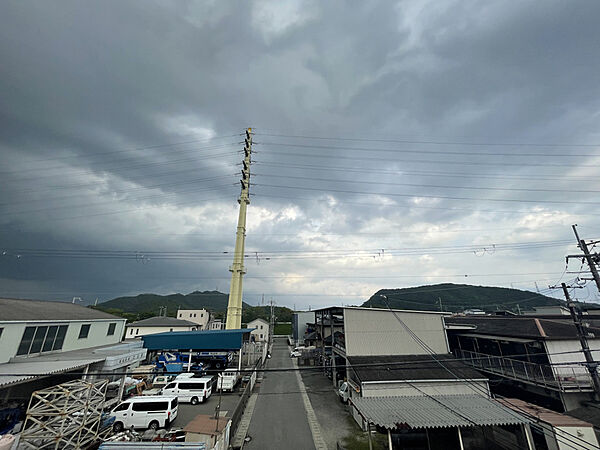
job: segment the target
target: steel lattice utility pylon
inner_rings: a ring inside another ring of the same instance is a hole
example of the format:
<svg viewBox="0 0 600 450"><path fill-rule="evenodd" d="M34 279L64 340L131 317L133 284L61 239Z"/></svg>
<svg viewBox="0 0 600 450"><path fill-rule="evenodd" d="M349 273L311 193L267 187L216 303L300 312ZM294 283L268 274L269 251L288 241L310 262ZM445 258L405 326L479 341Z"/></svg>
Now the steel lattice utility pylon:
<svg viewBox="0 0 600 450"><path fill-rule="evenodd" d="M101 421L102 408L104 404L107 385L107 380L88 381L82 380L72 381L34 392L31 397L23 430L20 440L19 449L77 449L84 448L97 439Z"/></svg>

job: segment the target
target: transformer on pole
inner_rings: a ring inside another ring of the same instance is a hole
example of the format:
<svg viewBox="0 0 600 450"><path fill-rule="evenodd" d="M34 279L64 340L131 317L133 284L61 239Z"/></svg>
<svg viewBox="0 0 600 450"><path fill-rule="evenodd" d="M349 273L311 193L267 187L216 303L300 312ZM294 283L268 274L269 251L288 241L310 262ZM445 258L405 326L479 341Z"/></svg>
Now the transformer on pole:
<svg viewBox="0 0 600 450"><path fill-rule="evenodd" d="M227 312L226 329L241 329L242 307L243 275L245 274L244 259L245 242L246 220L247 206L249 203L250 170L252 146L252 129L248 128L245 133L244 152L244 159L242 163L241 193L238 201L240 205L233 262L229 269L232 274L231 279Z"/></svg>

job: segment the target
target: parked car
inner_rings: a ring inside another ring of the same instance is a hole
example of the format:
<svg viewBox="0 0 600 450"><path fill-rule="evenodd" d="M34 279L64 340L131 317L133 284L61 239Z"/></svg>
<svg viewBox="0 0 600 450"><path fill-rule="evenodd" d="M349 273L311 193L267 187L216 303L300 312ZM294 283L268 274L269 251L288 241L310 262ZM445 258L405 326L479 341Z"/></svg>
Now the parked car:
<svg viewBox="0 0 600 450"><path fill-rule="evenodd" d="M212 393L213 381L213 377L207 376L200 378L192 378L176 379L165 386L160 393L163 395L174 395L182 402L188 402L194 405L202 403L210 397Z"/></svg>
<svg viewBox="0 0 600 450"><path fill-rule="evenodd" d="M113 429L118 432L126 428L147 428L156 429L167 426L177 417L178 409L178 399L174 396L136 396L128 399L116 406L110 413L110 418L114 417Z"/></svg>

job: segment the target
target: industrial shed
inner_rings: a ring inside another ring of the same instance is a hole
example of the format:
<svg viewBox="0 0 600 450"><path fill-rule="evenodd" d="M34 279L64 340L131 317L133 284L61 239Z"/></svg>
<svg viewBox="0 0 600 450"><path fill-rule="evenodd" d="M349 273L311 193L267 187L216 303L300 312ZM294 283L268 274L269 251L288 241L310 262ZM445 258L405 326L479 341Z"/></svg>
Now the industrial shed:
<svg viewBox="0 0 600 450"><path fill-rule="evenodd" d="M144 347L151 351L153 350L164 351L184 351L189 350L216 351L239 351L242 347L244 340L248 340L248 336L253 329L247 329L223 330L210 330L175 332L166 332L152 335L142 336L144 343Z"/></svg>

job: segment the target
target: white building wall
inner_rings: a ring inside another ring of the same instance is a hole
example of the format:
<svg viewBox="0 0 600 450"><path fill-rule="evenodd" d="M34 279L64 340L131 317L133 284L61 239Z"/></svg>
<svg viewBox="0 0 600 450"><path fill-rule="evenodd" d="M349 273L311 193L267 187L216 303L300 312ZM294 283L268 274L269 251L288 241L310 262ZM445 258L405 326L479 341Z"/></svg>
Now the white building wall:
<svg viewBox="0 0 600 450"><path fill-rule="evenodd" d="M585 358L581 349L581 345L578 339L572 339L568 340L549 340L545 341L548 357L551 364L560 364L552 366L555 376L561 377L561 379L568 379L572 377L586 379L589 377L589 373L585 367L577 363L585 362ZM600 358L600 339L587 339L593 356L596 361ZM572 365L566 365L563 363L569 363L572 362Z"/></svg>
<svg viewBox="0 0 600 450"><path fill-rule="evenodd" d="M354 309L344 308L344 327L347 356L402 355L428 353L410 335L391 311L380 309ZM397 311L396 315L423 341L437 354L445 354L450 353L445 331L442 314L418 312Z"/></svg>
<svg viewBox="0 0 600 450"><path fill-rule="evenodd" d="M142 336L166 332L170 332L191 331L195 329L195 326L156 326L148 327L132 325L128 325L125 337L127 339L134 338Z"/></svg>
<svg viewBox="0 0 600 450"><path fill-rule="evenodd" d="M40 321L18 322L0 322L0 326L3 330L0 340L0 363L8 362L11 358L16 357L17 350L20 344L26 327L31 326L39 326L68 325L67 331L61 350L32 354L30 356L44 355L49 354L113 344L120 342L123 335L123 331L125 326L125 319L116 318L114 319L104 319L69 321ZM82 324L90 324L90 329L87 338L79 339L79 332ZM116 323L114 335L107 336L108 328L110 323ZM27 358L28 355L22 355L17 358Z"/></svg>
<svg viewBox="0 0 600 450"><path fill-rule="evenodd" d="M399 382L384 382L362 383L362 397L406 396L439 395L471 395L476 394L489 396L489 389L487 380L477 380L468 382L464 381L431 381L427 382L423 381Z"/></svg>
<svg viewBox="0 0 600 450"><path fill-rule="evenodd" d="M269 324L265 321L256 319L248 323L247 328L256 328L256 330L252 331L251 334L254 338L256 342L265 341L269 341Z"/></svg>
<svg viewBox="0 0 600 450"><path fill-rule="evenodd" d="M592 426L588 427L553 427L557 438L556 440L558 444L558 449L562 450L573 449L573 441L576 440L578 449L597 449L599 445L596 435ZM579 439L574 439L575 435Z"/></svg>
<svg viewBox="0 0 600 450"><path fill-rule="evenodd" d="M210 318L210 313L205 309L199 309L197 310L178 310L177 315L177 319L190 321L195 323L199 325L200 330L206 329L208 323Z"/></svg>

